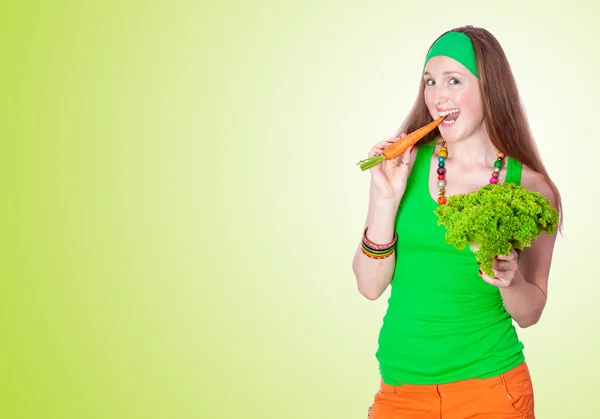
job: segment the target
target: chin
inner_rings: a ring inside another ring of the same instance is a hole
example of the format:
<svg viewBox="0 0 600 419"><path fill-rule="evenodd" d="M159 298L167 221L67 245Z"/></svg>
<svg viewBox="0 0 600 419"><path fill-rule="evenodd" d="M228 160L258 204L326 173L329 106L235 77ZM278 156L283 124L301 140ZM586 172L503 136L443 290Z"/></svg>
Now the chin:
<svg viewBox="0 0 600 419"><path fill-rule="evenodd" d="M453 143L459 142L462 138L461 134L457 132L453 132L446 130L441 129L440 132L441 136L443 140L450 144Z"/></svg>

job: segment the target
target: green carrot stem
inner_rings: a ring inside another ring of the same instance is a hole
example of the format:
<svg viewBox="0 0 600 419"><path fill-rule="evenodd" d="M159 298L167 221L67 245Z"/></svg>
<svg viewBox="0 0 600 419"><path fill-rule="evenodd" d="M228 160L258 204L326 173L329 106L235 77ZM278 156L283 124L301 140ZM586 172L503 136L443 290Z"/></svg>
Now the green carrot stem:
<svg viewBox="0 0 600 419"><path fill-rule="evenodd" d="M372 157L362 160L357 163L357 165L360 165L361 170L364 171L369 169L375 166L386 159L386 155L381 155L373 157Z"/></svg>

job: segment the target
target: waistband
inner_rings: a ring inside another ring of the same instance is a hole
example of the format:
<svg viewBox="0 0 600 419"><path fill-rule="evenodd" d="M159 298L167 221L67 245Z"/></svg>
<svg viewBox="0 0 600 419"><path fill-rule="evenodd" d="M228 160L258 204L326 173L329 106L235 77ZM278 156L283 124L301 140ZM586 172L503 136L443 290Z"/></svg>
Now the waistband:
<svg viewBox="0 0 600 419"><path fill-rule="evenodd" d="M503 384L516 376L520 376L525 379L530 379L530 372L527 364L525 361L505 373L495 376L481 379L477 378L470 379L449 383L433 385L420 385L408 384L396 386L389 385L380 380L380 392L386 394L397 394L409 392L418 393L438 393L442 391L446 392L474 390L480 388L493 388Z"/></svg>

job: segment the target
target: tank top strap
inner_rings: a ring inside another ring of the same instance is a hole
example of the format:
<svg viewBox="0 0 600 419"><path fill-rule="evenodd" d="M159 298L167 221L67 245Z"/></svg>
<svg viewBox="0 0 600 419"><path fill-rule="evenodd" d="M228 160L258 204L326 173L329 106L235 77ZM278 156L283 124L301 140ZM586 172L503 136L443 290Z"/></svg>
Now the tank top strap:
<svg viewBox="0 0 600 419"><path fill-rule="evenodd" d="M428 190L429 178L429 169L431 165L431 159L436 146L436 142L434 141L427 144L419 145L415 159L415 162L411 176L414 171L415 175L414 178L414 182L421 185L426 185L426 190Z"/></svg>
<svg viewBox="0 0 600 419"><path fill-rule="evenodd" d="M521 181L522 167L522 163L510 157L507 157L507 167L506 178L505 183L513 183L518 186L520 186Z"/></svg>

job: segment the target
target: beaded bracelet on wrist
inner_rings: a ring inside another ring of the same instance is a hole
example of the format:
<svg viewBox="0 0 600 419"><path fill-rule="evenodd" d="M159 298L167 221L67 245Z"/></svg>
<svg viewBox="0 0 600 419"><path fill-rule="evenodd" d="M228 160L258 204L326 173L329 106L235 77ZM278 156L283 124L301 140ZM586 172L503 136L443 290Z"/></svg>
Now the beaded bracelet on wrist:
<svg viewBox="0 0 600 419"><path fill-rule="evenodd" d="M394 253L398 237L396 232L394 232L394 237L393 241L387 244L378 244L374 243L368 239L366 235L368 228L368 226L363 233L362 246L362 252L367 256L374 259L383 259L388 257Z"/></svg>
<svg viewBox="0 0 600 419"><path fill-rule="evenodd" d="M376 253L370 250L365 247L364 243L363 242L362 248L362 252L367 256L373 259L384 259L390 256L394 253L395 249L395 246L390 249L384 252L378 253Z"/></svg>
<svg viewBox="0 0 600 419"><path fill-rule="evenodd" d="M367 233L368 227L366 227L363 233L363 241L366 245L372 249L377 250L386 250L394 246L395 246L398 237L396 232L394 232L394 236L393 241L387 244L378 244L374 243L367 238Z"/></svg>

